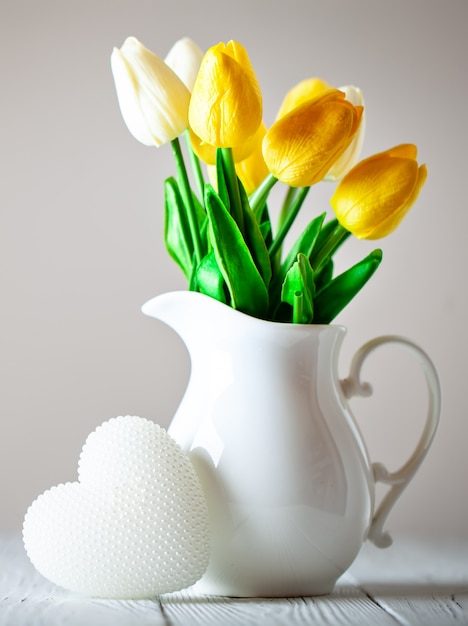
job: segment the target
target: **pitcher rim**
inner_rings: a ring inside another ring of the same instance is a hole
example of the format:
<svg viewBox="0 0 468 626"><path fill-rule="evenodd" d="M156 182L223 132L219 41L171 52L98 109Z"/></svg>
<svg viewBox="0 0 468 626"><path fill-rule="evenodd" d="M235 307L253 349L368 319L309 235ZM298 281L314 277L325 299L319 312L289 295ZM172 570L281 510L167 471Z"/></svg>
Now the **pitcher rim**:
<svg viewBox="0 0 468 626"><path fill-rule="evenodd" d="M155 317L148 312L149 304L157 299L172 296L177 297L177 296L202 299L205 301L211 300L214 305L226 311L230 311L228 315L235 315L256 323L256 322L285 329L294 330L298 332L313 329L336 329L346 334L348 328L342 324L316 324L312 323L302 324L298 323L274 321L254 316L234 308L206 294L188 290L171 290L173 291L163 292L146 301L141 307L142 313L150 317Z"/></svg>

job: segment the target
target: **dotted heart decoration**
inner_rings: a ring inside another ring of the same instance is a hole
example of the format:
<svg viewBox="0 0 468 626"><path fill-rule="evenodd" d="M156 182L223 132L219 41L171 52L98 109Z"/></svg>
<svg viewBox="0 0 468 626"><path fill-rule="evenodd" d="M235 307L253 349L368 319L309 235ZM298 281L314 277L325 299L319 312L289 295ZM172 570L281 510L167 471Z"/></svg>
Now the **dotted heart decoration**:
<svg viewBox="0 0 468 626"><path fill-rule="evenodd" d="M193 585L204 573L209 561L210 534L206 501L200 482L188 457L163 428L148 420L135 416L120 416L105 422L89 435L82 450L78 466L78 481L58 485L46 491L33 502L26 513L23 526L23 542L30 560L39 572L54 583L70 590L101 598L140 599L183 589Z"/></svg>

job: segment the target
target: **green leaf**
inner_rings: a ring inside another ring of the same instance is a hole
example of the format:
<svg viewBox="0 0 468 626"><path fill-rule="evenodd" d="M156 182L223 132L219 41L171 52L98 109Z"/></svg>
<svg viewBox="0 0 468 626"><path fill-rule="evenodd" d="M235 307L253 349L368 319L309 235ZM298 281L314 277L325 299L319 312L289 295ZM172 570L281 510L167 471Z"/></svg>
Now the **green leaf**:
<svg viewBox="0 0 468 626"><path fill-rule="evenodd" d="M330 283L333 277L334 267L334 262L331 256L322 266L318 272L314 272L315 287L317 292L318 292L325 287Z"/></svg>
<svg viewBox="0 0 468 626"><path fill-rule="evenodd" d="M272 237L272 228L270 218L269 220L269 216L267 219L261 221L259 225L261 233L266 245L268 246L271 241Z"/></svg>
<svg viewBox="0 0 468 626"><path fill-rule="evenodd" d="M272 279L270 290L270 310L273 317L280 303L282 286L287 273L296 261L299 254L303 254L309 258L313 250L320 232L321 227L326 214L324 213L310 222L293 245L286 258L282 264L278 272Z"/></svg>
<svg viewBox="0 0 468 626"><path fill-rule="evenodd" d="M213 250L204 257L197 270L196 279L197 290L202 293L222 302L226 304L225 282L216 260L214 250Z"/></svg>
<svg viewBox="0 0 468 626"><path fill-rule="evenodd" d="M250 252L235 221L217 194L211 186L207 184L205 192L205 204L210 224L211 241L218 265L226 283L231 297L231 304L234 308L256 317L265 317L268 309L268 293L264 281L257 268Z"/></svg>
<svg viewBox="0 0 468 626"><path fill-rule="evenodd" d="M224 161L222 151L218 149L216 152L216 165L217 187L217 192L220 199L228 211L230 212L231 209L228 188L226 180L226 174L224 165Z"/></svg>
<svg viewBox="0 0 468 626"><path fill-rule="evenodd" d="M267 289L271 279L272 273L271 263L266 244L260 227L250 207L247 195L242 184L239 179L239 189L242 208L246 243L251 253L256 266L262 277Z"/></svg>
<svg viewBox="0 0 468 626"><path fill-rule="evenodd" d="M194 201L194 195L190 185L184 160L180 144L179 138L177 137L170 141L172 147L178 173L179 191L185 205L184 218L189 228L191 237L191 243L194 249L195 264L199 264L204 255L202 249L199 230L200 226L198 218L197 211Z"/></svg>
<svg viewBox="0 0 468 626"><path fill-rule="evenodd" d="M205 209L198 199L194 193L193 195L193 199L198 226L200 240L201 250L204 256L206 255L210 249L210 245L208 239L208 221Z"/></svg>
<svg viewBox="0 0 468 626"><path fill-rule="evenodd" d="M334 230L338 223L338 220L335 218L322 225L322 227L318 236L315 248L314 247L314 252L320 249L320 248L328 237L329 237ZM311 259L310 259L312 264L312 257Z"/></svg>
<svg viewBox="0 0 468 626"><path fill-rule="evenodd" d="M165 181L165 228L164 237L166 247L170 255L176 262L182 270L188 280L192 273L192 263L194 250L192 242L190 229L187 218L184 202L176 180L172 176Z"/></svg>
<svg viewBox="0 0 468 626"><path fill-rule="evenodd" d="M318 274L332 257L338 249L351 234L351 233L342 227L335 218L322 227L315 246L309 258L314 271ZM329 248L328 252L324 257L324 251Z"/></svg>
<svg viewBox="0 0 468 626"><path fill-rule="evenodd" d="M281 297L282 302L290 305L293 310L293 321L296 323L312 323L314 314L313 297L315 292L313 271L308 259L303 253L297 255L297 260L293 265L288 272L283 283Z"/></svg>
<svg viewBox="0 0 468 626"><path fill-rule="evenodd" d="M335 278L324 288L317 294L314 300L314 323L321 324L329 324L354 297L372 276L379 266L382 259L382 250L376 249L364 259L346 271Z"/></svg>

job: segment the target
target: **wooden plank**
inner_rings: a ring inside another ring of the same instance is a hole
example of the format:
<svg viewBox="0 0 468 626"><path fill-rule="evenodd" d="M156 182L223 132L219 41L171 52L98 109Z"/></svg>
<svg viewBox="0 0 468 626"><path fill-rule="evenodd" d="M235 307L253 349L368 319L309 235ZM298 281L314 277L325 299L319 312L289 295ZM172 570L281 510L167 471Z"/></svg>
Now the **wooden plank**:
<svg viewBox="0 0 468 626"><path fill-rule="evenodd" d="M371 545L366 544L361 555L347 576L390 615L395 616L401 624L415 626L441 626L459 624L468 624L468 542L449 538L431 540L398 538L389 550L380 551Z"/></svg>
<svg viewBox="0 0 468 626"><path fill-rule="evenodd" d="M63 590L49 582L36 572L25 555L20 539L16 538L8 542L3 541L3 547L0 551L0 626L17 626L21 624L29 624L53 626L57 624L72 626L86 624L97 626L155 626L166 624L173 626L204 625L245 625L263 623L290 626L296 624L311 623L360 626L364 623L395 624L394 620L359 590L348 584L340 584L331 596L305 599L242 599L211 597L196 597L187 592L162 596L158 601L138 601L132 602L99 600L87 598Z"/></svg>
<svg viewBox="0 0 468 626"><path fill-rule="evenodd" d="M195 596L190 590L145 601L113 601L93 599L74 594L55 586L37 573L28 560L19 537L8 538L0 535L0 626L84 626L198 626L246 626L264 623L273 626L292 626L306 624L360 626L364 624L414 626L468 625L468 543L449 539L440 542L397 539L390 549L381 551L367 544L349 571L342 577L331 595L312 598L251 599Z"/></svg>
<svg viewBox="0 0 468 626"><path fill-rule="evenodd" d="M395 626L395 619L358 589L348 585L339 585L331 595L327 596L311 598L258 599L193 596L186 592L162 596L162 604L171 626L257 626L262 623L271 626L291 626L309 624L341 626L361 626L368 624Z"/></svg>

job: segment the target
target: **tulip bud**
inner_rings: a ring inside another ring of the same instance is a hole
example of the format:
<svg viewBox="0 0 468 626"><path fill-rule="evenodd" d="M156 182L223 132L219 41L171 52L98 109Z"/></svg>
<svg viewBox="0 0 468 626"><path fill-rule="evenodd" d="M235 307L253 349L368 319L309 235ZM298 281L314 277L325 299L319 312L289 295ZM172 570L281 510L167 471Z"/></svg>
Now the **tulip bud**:
<svg viewBox="0 0 468 626"><path fill-rule="evenodd" d="M358 130L347 148L339 158L335 161L330 169L324 177L324 181L336 181L341 179L357 162L361 153L365 132L365 122L366 115L364 107L364 99L361 90L354 86L345 86L338 89L345 94L345 99L353 105L363 107L362 114Z"/></svg>
<svg viewBox="0 0 468 626"><path fill-rule="evenodd" d="M296 107L311 99L316 98L332 88L323 80L319 78L310 78L302 81L289 90L284 99L276 118L279 119ZM358 130L350 144L339 159L337 159L324 177L324 181L335 181L340 179L357 163L362 147L365 130L365 111L363 111ZM364 102L362 93L360 89L354 86L345 86L338 89L345 94L345 99L355 106L364 106Z"/></svg>
<svg viewBox="0 0 468 626"><path fill-rule="evenodd" d="M189 110L189 123L194 132L202 141L214 147L233 148L240 147L254 136L262 120L262 101L260 88L246 51L240 44L231 41L227 44L221 43L209 49L203 59L192 92Z"/></svg>
<svg viewBox="0 0 468 626"><path fill-rule="evenodd" d="M394 231L416 200L427 176L427 170L425 164L419 167L416 158L418 149L412 144L404 144L365 159L356 165L339 183L330 201L340 224L360 239L380 239Z"/></svg>
<svg viewBox="0 0 468 626"><path fill-rule="evenodd" d="M111 65L120 108L124 120L130 132L137 140L146 145L160 146L174 139L184 132L188 126L188 111L190 92L181 80L163 60L146 48L135 37L128 37L120 50L114 47L111 57Z"/></svg>
<svg viewBox="0 0 468 626"><path fill-rule="evenodd" d="M333 88L323 80L315 77L303 80L290 89L285 96L276 117L277 120L285 115L298 106L309 100L310 100L315 98Z"/></svg>
<svg viewBox="0 0 468 626"><path fill-rule="evenodd" d="M264 160L262 150L262 142L263 138L266 133L266 126L262 123L255 136L255 145L253 150L248 157L236 163L236 172L242 183L248 196L256 190L267 176L269 172Z"/></svg>
<svg viewBox="0 0 468 626"><path fill-rule="evenodd" d="M363 109L359 106L356 107L346 100L343 92L333 89L300 105L275 122L267 133L263 141L263 155L268 168L274 177L293 187L308 187L321 180L333 164L344 152L358 131Z"/></svg>
<svg viewBox="0 0 468 626"><path fill-rule="evenodd" d="M165 62L178 76L189 90L192 90L204 54L200 47L193 41L189 38L185 37L177 41L172 47L165 58Z"/></svg>

